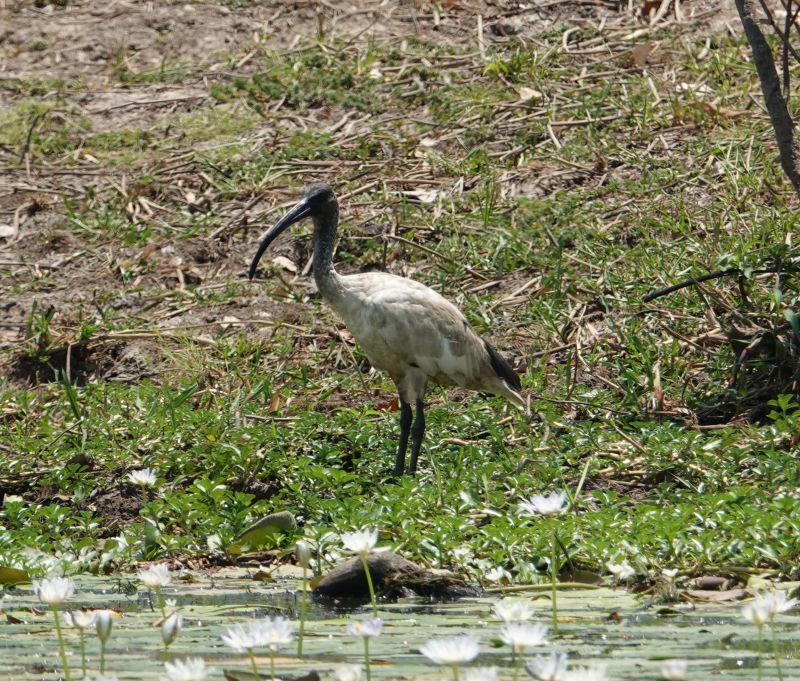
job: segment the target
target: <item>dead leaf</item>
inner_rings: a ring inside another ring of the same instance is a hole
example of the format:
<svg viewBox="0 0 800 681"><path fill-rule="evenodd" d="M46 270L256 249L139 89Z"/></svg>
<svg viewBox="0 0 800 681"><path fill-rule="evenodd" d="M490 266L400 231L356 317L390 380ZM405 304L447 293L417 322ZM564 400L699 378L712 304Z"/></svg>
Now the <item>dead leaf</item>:
<svg viewBox="0 0 800 681"><path fill-rule="evenodd" d="M415 200L423 204L433 204L436 200L439 193L435 190L416 189L402 192L402 194L413 200Z"/></svg>
<svg viewBox="0 0 800 681"><path fill-rule="evenodd" d="M535 89L523 86L521 86L515 89L521 101L527 101L531 99L543 99L545 94Z"/></svg>
<svg viewBox="0 0 800 681"><path fill-rule="evenodd" d="M271 261L276 265L289 272L296 273L298 268L294 262L287 257L278 255L274 257Z"/></svg>
<svg viewBox="0 0 800 681"><path fill-rule="evenodd" d="M268 411L273 414L276 413L280 410L281 402L281 395L277 392L273 394L271 399Z"/></svg>
<svg viewBox="0 0 800 681"><path fill-rule="evenodd" d="M640 68L646 66L648 59L654 48L654 45L650 43L643 43L633 47L631 55L633 65Z"/></svg>
<svg viewBox="0 0 800 681"><path fill-rule="evenodd" d="M234 316L224 316L220 324L222 329L226 329L232 326L241 325L241 320Z"/></svg>
<svg viewBox="0 0 800 681"><path fill-rule="evenodd" d="M395 412L399 410L399 399L391 399L391 400L380 402L376 405L376 409L380 411Z"/></svg>

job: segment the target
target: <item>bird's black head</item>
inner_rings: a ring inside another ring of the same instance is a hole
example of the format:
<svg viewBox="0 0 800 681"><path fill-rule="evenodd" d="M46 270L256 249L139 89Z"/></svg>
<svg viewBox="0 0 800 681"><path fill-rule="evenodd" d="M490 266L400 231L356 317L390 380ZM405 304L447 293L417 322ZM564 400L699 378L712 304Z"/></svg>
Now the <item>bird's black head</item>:
<svg viewBox="0 0 800 681"><path fill-rule="evenodd" d="M335 220L338 216L338 204L333 189L326 183L312 184L306 189L303 199L290 210L265 234L251 263L249 270L249 279L254 277L260 259L267 248L280 234L292 224L308 217L312 217L317 224L319 220L331 219Z"/></svg>
<svg viewBox="0 0 800 681"><path fill-rule="evenodd" d="M311 214L314 215L327 209L332 203L336 203L335 195L331 186L326 183L316 183L308 186L304 194L304 201L307 202L311 210Z"/></svg>

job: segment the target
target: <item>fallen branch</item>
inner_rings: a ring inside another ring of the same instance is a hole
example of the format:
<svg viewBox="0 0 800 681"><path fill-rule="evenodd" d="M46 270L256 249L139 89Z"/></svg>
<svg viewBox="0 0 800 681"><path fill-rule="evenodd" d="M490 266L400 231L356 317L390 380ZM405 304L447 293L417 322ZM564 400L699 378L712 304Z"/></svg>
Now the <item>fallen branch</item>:
<svg viewBox="0 0 800 681"><path fill-rule="evenodd" d="M726 276L743 275L743 271L738 268L731 268L729 269L716 271L687 279L679 283L650 293L643 297L643 302L649 302L653 300L690 286L697 285L710 280L721 278ZM797 268L783 266L782 268L774 267L763 269L753 270L752 274L762 274L790 272L795 272Z"/></svg>

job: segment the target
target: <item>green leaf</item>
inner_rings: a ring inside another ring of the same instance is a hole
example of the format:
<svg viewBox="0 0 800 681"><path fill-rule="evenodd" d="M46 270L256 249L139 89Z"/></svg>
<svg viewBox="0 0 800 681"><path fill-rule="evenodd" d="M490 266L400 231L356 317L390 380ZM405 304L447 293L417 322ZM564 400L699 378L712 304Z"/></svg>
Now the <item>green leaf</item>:
<svg viewBox="0 0 800 681"><path fill-rule="evenodd" d="M5 585L10 585L28 583L31 581L28 572L25 570L9 567L0 567L0 584Z"/></svg>
<svg viewBox="0 0 800 681"><path fill-rule="evenodd" d="M296 529L297 525L294 516L290 513L286 511L274 513L260 519L242 532L235 540L238 545L256 548L265 544L269 538L277 534L290 532Z"/></svg>
<svg viewBox="0 0 800 681"><path fill-rule="evenodd" d="M69 380L65 371L61 372L61 382L64 387L66 396L72 412L75 418L79 420L83 419L83 414L78 403L78 395L76 389Z"/></svg>

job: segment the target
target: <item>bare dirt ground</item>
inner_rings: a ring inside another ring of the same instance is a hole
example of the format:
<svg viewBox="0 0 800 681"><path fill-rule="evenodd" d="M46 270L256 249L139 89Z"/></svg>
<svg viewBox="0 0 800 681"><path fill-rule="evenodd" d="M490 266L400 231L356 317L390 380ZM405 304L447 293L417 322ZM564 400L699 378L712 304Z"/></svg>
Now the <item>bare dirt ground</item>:
<svg viewBox="0 0 800 681"><path fill-rule="evenodd" d="M398 44L418 37L471 49L460 62L435 62L441 68L482 70L487 46L514 38L525 42L550 29L562 33L565 46L574 27L613 27L619 37L616 47L601 56L614 66L648 59L655 70L670 67L654 43L636 54L634 33L654 23L705 17L718 28L733 19L729 9L701 3L659 17L660 3L645 3L646 16L612 2L582 0L575 2L344 2L196 3L174 2L4 2L0 14L0 107L7 109L33 97L44 103L58 97L59 107L29 118L27 127L0 149L0 367L12 381L52 380L55 369L67 369L79 382L93 376L134 380L147 375L160 341L174 332L189 333L203 343L228 330L248 329L263 335L276 320L290 324L308 320L308 309L289 300L277 302L252 287L244 294L201 307L182 294L188 284L209 296L242 279L258 233L294 195L283 190L291 176L323 180L332 172L362 179L344 209L364 224L376 216L375 209L358 202L358 194L382 183L401 193L448 187L468 192L474 178L436 177L419 158L396 159L387 178L385 162L286 162L279 187L242 187L238 194L221 197L207 177L196 152L217 145L215 140L184 141L180 130L162 126L165 118L214 110L218 103L209 94L211 86L254 74L262 49L290 52L311 35L333 36L353 45L376 41ZM185 238L155 234L145 246L75 230L82 211L108 195L118 195L123 221L169 221L185 211L210 213L218 218L213 229ZM321 106L296 115L279 100L267 103L272 115L239 135L253 152L296 130L326 130L337 144L346 145L379 121L336 106ZM591 177L597 172L556 162L551 166L536 164L504 174L502 196L545 196ZM130 163L114 163L82 149L81 137L157 126L162 150ZM63 335L61 344L51 339L50 367L28 366L17 351L36 335L31 322L37 312L52 310L51 335ZM32 144L34 131L76 120L69 147L50 154ZM101 332L85 345L74 331L87 317L100 320ZM500 291L512 294L530 277L522 271L494 281ZM432 134L427 145L443 144L469 126L469 119L450 130ZM490 145L493 155L514 154L501 135ZM596 57L590 45L574 48L576 64ZM160 71L185 71L180 78L133 78ZM309 254L285 252L301 271ZM426 112L410 106L401 116L426 118ZM391 265L406 273L401 260ZM609 170L624 175L625 167Z"/></svg>

